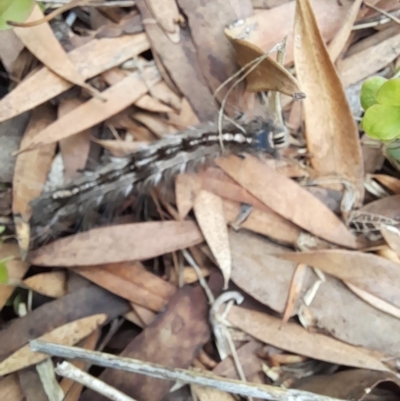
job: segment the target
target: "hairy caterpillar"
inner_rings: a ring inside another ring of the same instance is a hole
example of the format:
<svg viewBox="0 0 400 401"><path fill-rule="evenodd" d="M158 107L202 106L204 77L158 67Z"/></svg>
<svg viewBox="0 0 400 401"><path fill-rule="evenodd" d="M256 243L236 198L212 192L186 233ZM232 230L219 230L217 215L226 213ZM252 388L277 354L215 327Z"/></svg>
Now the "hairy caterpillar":
<svg viewBox="0 0 400 401"><path fill-rule="evenodd" d="M96 171L89 172L65 187L49 192L45 192L38 198L31 202L32 210L32 216L30 222L32 238L48 236L55 237L90 214L110 205L116 206L121 204L128 196L144 193L150 188L172 180L177 174L194 170L198 167L209 163L223 154L237 154L252 153L269 150L271 123L260 118L256 118L248 123L240 125L232 122L224 123L220 133L217 124L209 123L199 125L191 129L165 137L155 142L138 149L126 157L113 160Z"/></svg>

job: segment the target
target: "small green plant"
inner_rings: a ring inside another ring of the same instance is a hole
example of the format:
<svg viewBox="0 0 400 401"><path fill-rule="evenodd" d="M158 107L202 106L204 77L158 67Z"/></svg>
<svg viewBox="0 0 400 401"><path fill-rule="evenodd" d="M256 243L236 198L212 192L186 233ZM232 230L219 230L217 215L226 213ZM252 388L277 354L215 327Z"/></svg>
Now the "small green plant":
<svg viewBox="0 0 400 401"><path fill-rule="evenodd" d="M6 21L23 22L30 16L32 11L35 4L35 0L0 0L0 30L13 29Z"/></svg>
<svg viewBox="0 0 400 401"><path fill-rule="evenodd" d="M384 152L389 161L400 171L400 79L397 74L394 78L390 79L377 76L367 79L364 83L361 90L361 104L365 111L361 124L362 128L368 136L374 139L379 140L385 144L384 148Z"/></svg>

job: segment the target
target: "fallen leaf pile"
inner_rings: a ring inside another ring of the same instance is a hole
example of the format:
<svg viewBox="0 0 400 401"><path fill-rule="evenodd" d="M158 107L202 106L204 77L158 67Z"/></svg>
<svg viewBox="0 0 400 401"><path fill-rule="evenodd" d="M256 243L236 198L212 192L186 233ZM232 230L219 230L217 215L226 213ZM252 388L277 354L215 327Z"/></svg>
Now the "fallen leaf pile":
<svg viewBox="0 0 400 401"><path fill-rule="evenodd" d="M359 125L364 113L359 97L363 82L373 75L380 82L400 74L400 5L398 0L246 0L238 1L144 0L75 0L59 2L49 0L37 2L11 26L1 18L0 47L0 400L88 401L108 399L150 401L188 399L233 400L238 393L251 399L350 400L398 399L400 395L400 166L385 157L385 143L367 137ZM64 186L111 158L122 157L153 141L219 118L222 112L230 118L265 116L278 128L271 133L272 155L224 155L198 171L178 174L173 188L154 188L144 198L128 199L112 220L92 229L66 233L35 250L29 249L31 202L43 192ZM32 350L30 340L102 352L141 361L144 365L158 364L181 377L120 370L105 362L101 371L89 359L61 358ZM56 374L56 364L65 359L90 376L90 384Z"/></svg>

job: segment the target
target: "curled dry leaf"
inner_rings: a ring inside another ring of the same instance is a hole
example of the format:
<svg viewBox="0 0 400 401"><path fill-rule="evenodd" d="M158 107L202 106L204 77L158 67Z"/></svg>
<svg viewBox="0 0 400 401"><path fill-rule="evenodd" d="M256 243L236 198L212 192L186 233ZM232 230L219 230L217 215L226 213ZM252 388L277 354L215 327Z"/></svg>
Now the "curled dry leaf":
<svg viewBox="0 0 400 401"><path fill-rule="evenodd" d="M162 222L151 222L127 224L98 228L61 239L40 248L31 254L30 261L34 264L44 266L83 266L122 262L132 260L144 260L189 247L203 242L203 237L196 224L192 221L177 222L173 221L164 221Z"/></svg>
<svg viewBox="0 0 400 401"><path fill-rule="evenodd" d="M281 319L276 318L269 315L235 306L233 306L228 315L228 320L235 326L259 340L263 342L293 353L306 356L315 359L341 365L384 371L390 370L379 360L361 349L347 344L324 335L310 332L306 330L297 324L291 322L281 327Z"/></svg>
<svg viewBox="0 0 400 401"><path fill-rule="evenodd" d="M400 295L398 290L400 287L400 278L399 274L400 264L388 260L372 254L353 251L341 250L324 250L320 251L296 253L286 253L276 254L277 257L296 262L308 264L349 283L395 306L400 307Z"/></svg>
<svg viewBox="0 0 400 401"><path fill-rule="evenodd" d="M394 194L400 194L400 181L398 178L383 174L374 174L370 177L377 181L382 185L387 188Z"/></svg>
<svg viewBox="0 0 400 401"><path fill-rule="evenodd" d="M147 92L149 88L159 81L160 77L155 69L147 70L144 77L138 76L128 76L123 80L102 92L102 97L107 101L103 101L93 98L84 103L60 118L37 135L23 148L19 151L21 152L35 148L35 147L53 143L71 136L83 131L105 120L121 111L133 103L141 96Z"/></svg>
<svg viewBox="0 0 400 401"><path fill-rule="evenodd" d="M300 98L305 97L299 87L297 80L281 65L269 57L265 57L260 63L246 78L247 85L246 89L251 92L271 91L277 91L293 97ZM226 27L225 33L235 48L237 62L242 67L247 66L246 70L251 69L255 64L248 65L248 64L265 55L264 51L250 42L234 37L232 32Z"/></svg>
<svg viewBox="0 0 400 401"><path fill-rule="evenodd" d="M82 71L82 77L86 80L120 64L125 61L149 49L150 45L145 33L136 35L127 35L120 38L108 39L92 40L85 45L79 47L68 53L68 57L75 67L76 71ZM44 67L28 77L0 101L0 122L9 119L33 108L53 98L66 91L74 85L66 81L46 67Z"/></svg>
<svg viewBox="0 0 400 401"><path fill-rule="evenodd" d="M297 77L303 90L307 97L303 103L306 128L307 147L312 156L311 163L315 170L322 175L331 175L348 180L357 188L356 203L360 204L363 197L363 165L361 147L357 128L341 82L321 36L311 4L309 0L297 0L296 5L294 36L294 54Z"/></svg>
<svg viewBox="0 0 400 401"><path fill-rule="evenodd" d="M59 327L48 333L36 339L51 342L58 344L69 345L73 345L93 332L96 328L104 323L107 317L105 314L99 314L77 320ZM48 358L47 354L38 353L31 351L29 343L17 351L0 363L0 375L5 375L38 363Z"/></svg>
<svg viewBox="0 0 400 401"><path fill-rule="evenodd" d="M44 273L33 275L22 282L32 290L43 295L53 298L59 298L66 295L66 273L62 271L53 271L55 272Z"/></svg>
<svg viewBox="0 0 400 401"><path fill-rule="evenodd" d="M19 38L30 51L37 58L51 70L61 77L73 84L83 87L94 93L94 89L85 83L85 79L77 70L74 64L63 49L59 41L55 36L49 24L46 22L33 27L14 28L14 31ZM39 5L35 5L32 13L27 22L38 20L44 17Z"/></svg>
<svg viewBox="0 0 400 401"><path fill-rule="evenodd" d="M231 275L232 265L228 232L227 226L224 215L222 200L217 196L207 191L203 190L198 195L194 204L194 211L197 221L206 240L208 245L210 248L224 277L225 283L225 287L226 289Z"/></svg>
<svg viewBox="0 0 400 401"><path fill-rule="evenodd" d="M150 142L140 141L134 141L134 142L118 140L100 140L92 137L92 141L99 144L111 152L114 156L119 157L123 157L128 155L137 150L137 148L148 144Z"/></svg>
<svg viewBox="0 0 400 401"><path fill-rule="evenodd" d="M356 248L356 244L355 237L348 231L346 227L333 212L311 194L295 182L285 177L252 156L241 159L234 157L228 158L219 158L216 162L226 173L239 183L253 195L274 211L307 231L328 241L341 245L345 247Z"/></svg>
<svg viewBox="0 0 400 401"><path fill-rule="evenodd" d="M274 46L288 36L286 55L286 65L290 65L293 61L293 21L296 3L295 1L290 1L272 8L264 10L260 10L250 17L234 25L231 29L232 33L235 37L239 37L255 45L264 51L268 51ZM328 42L334 37L343 24L343 19L345 18L352 3L352 0L341 0L340 3L327 0L313 0L313 5L318 22L318 24L321 28L324 39Z"/></svg>

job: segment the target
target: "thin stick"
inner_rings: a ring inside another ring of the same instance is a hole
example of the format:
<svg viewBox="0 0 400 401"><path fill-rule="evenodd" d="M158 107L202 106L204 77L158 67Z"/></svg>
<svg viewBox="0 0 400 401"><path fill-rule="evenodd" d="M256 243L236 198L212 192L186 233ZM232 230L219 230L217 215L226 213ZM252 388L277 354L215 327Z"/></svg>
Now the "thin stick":
<svg viewBox="0 0 400 401"><path fill-rule="evenodd" d="M135 401L134 399L128 396L115 388L96 378L79 369L75 366L68 362L64 361L58 364L54 370L57 375L70 379L85 386L111 400L116 401Z"/></svg>
<svg viewBox="0 0 400 401"><path fill-rule="evenodd" d="M122 370L161 379L182 381L191 384L215 388L221 391L264 399L279 401L345 401L339 399L312 393L295 389L287 389L266 385L251 383L244 383L238 380L228 379L214 375L208 372L195 372L188 370L167 368L160 365L133 359L121 357L95 351L84 350L79 348L61 345L35 340L30 342L31 349L36 352L42 352L54 356L65 358L85 360L99 366Z"/></svg>

